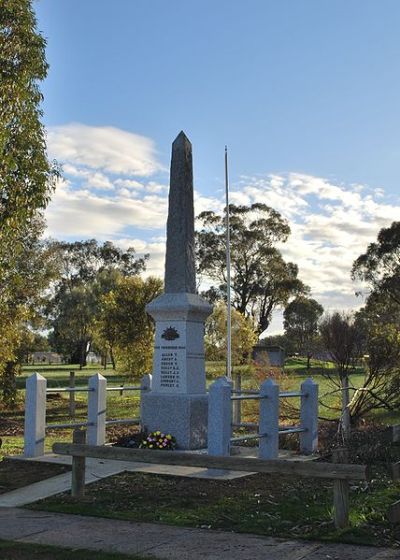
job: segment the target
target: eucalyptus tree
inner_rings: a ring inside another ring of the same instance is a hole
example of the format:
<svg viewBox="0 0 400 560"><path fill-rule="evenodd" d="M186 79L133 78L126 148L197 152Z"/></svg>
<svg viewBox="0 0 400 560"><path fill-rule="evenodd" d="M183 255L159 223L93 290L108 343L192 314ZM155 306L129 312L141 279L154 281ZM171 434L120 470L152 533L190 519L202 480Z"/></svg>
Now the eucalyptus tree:
<svg viewBox="0 0 400 560"><path fill-rule="evenodd" d="M254 320L258 334L264 333L270 324L272 313L278 306L286 305L291 297L307 292L307 288L298 277L298 267L293 263L285 261L276 245L286 242L290 233L290 228L286 220L277 211L264 204L256 203L249 206L229 205L230 223L232 279L231 277L232 304L238 311ZM205 295L212 300L226 299L226 262L225 217L211 211L200 213L198 220L200 227L197 233L197 260L199 273L208 277L214 283Z"/></svg>
<svg viewBox="0 0 400 560"><path fill-rule="evenodd" d="M15 397L15 375L17 371L16 350L20 342L22 325L30 318L30 302L34 296L33 289L39 282L32 282L32 274L24 266L44 228L39 214L48 204L59 170L47 158L44 126L41 121L42 116L40 83L47 75L48 67L45 57L45 40L37 30L36 21L30 0L2 0L0 11L0 340L0 377L4 398L12 402Z"/></svg>
<svg viewBox="0 0 400 560"><path fill-rule="evenodd" d="M307 369L310 369L310 361L315 351L318 338L318 323L324 311L323 307L314 299L303 296L298 296L287 305L284 311L284 327L286 336L291 339L295 346L296 350L299 354L307 357Z"/></svg>

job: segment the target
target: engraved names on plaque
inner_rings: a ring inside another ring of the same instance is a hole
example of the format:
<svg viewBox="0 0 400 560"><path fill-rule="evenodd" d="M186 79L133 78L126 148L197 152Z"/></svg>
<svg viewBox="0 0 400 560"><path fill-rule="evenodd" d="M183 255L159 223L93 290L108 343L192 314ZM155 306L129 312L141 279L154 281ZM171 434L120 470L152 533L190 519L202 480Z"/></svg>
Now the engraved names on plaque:
<svg viewBox="0 0 400 560"><path fill-rule="evenodd" d="M160 365L160 388L174 389L180 387L180 369L178 359L178 346L161 346ZM176 328L171 326L171 325L163 331L161 338L168 342L174 341L180 337L179 333ZM179 349L184 348L180 346Z"/></svg>
<svg viewBox="0 0 400 560"><path fill-rule="evenodd" d="M161 354L160 367L160 387L167 388L179 388L180 384L180 370L178 362L178 351L168 348L168 351L163 350Z"/></svg>

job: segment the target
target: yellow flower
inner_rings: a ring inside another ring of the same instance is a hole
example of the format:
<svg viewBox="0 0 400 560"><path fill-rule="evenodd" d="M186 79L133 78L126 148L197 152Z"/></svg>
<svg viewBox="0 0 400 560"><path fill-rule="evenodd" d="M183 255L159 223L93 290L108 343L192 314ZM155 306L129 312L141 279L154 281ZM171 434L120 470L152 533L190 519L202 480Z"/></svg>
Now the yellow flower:
<svg viewBox="0 0 400 560"><path fill-rule="evenodd" d="M172 438L172 437L169 433L167 436L166 434L166 439L171 440Z"/></svg>
<svg viewBox="0 0 400 560"><path fill-rule="evenodd" d="M153 444L152 444L148 446L150 447L148 448L153 448Z"/></svg>

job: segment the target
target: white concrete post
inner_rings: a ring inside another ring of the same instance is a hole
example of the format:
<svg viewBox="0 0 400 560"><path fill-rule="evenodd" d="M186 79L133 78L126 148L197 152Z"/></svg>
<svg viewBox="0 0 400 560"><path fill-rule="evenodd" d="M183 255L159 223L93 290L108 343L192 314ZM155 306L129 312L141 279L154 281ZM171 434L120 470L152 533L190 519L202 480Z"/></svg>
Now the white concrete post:
<svg viewBox="0 0 400 560"><path fill-rule="evenodd" d="M33 373L26 381L25 408L24 452L24 457L38 457L44 454L46 416L46 393L47 381L43 376L38 373Z"/></svg>
<svg viewBox="0 0 400 560"><path fill-rule="evenodd" d="M264 459L277 459L279 451L279 386L273 379L268 379L262 383L260 390L260 398L259 429L259 434L266 436L259 439L259 458Z"/></svg>
<svg viewBox="0 0 400 560"><path fill-rule="evenodd" d="M141 391L150 391L152 387L152 375L150 374L144 374L141 380L140 388L141 386Z"/></svg>
<svg viewBox="0 0 400 560"><path fill-rule="evenodd" d="M231 404L232 382L225 376L219 378L210 386L208 398L208 454L215 456L230 456L230 442L232 431L231 420L232 422L232 408Z"/></svg>
<svg viewBox="0 0 400 560"><path fill-rule="evenodd" d="M147 430L146 426L144 426L143 417L144 419L143 408L143 401L142 399L143 393L148 393L151 391L152 387L152 375L150 374L144 374L141 380L140 388L141 386L140 397L140 413L139 411L140 419L140 425L142 430L145 431Z"/></svg>
<svg viewBox="0 0 400 560"><path fill-rule="evenodd" d="M300 425L305 431L300 434L300 452L304 454L312 454L317 450L318 444L318 384L314 382L310 377L302 383L301 388L302 395L301 400Z"/></svg>
<svg viewBox="0 0 400 560"><path fill-rule="evenodd" d="M106 404L106 397L107 381L105 377L98 373L89 378L88 386L89 390L88 397L88 421L89 425L87 429L87 445L104 445L105 441Z"/></svg>

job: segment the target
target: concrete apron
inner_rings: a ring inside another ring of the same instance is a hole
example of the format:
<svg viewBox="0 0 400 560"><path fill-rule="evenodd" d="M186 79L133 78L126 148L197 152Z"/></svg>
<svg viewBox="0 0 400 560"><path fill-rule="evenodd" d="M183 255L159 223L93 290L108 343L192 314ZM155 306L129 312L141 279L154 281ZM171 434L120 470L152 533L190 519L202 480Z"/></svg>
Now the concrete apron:
<svg viewBox="0 0 400 560"><path fill-rule="evenodd" d="M196 478L203 478L217 480L230 480L253 474L245 472L198 468L118 461L87 458L86 465L85 483L90 484L107 477L123 472L138 472ZM0 507L19 507L67 491L71 490L71 472L67 472L13 491L0 495ZM28 459L21 457L7 457L17 461L27 461L44 462L60 464L72 464L72 457L49 454L38 458Z"/></svg>
<svg viewBox="0 0 400 560"><path fill-rule="evenodd" d="M107 477L123 472L136 472L215 480L232 480L255 474L249 472L166 465L87 458L86 465L85 485L90 484ZM71 490L71 471L56 476L7 493L0 495L0 507L18 507ZM28 459L22 456L11 456L6 458L17 461L31 461L70 465L72 461L72 456L63 456L50 453L40 457ZM284 451L278 457L290 460L312 460L316 457L294 455ZM235 454L246 456L255 456L256 449L240 447L235 449ZM206 450L200 450L196 453L206 453Z"/></svg>

